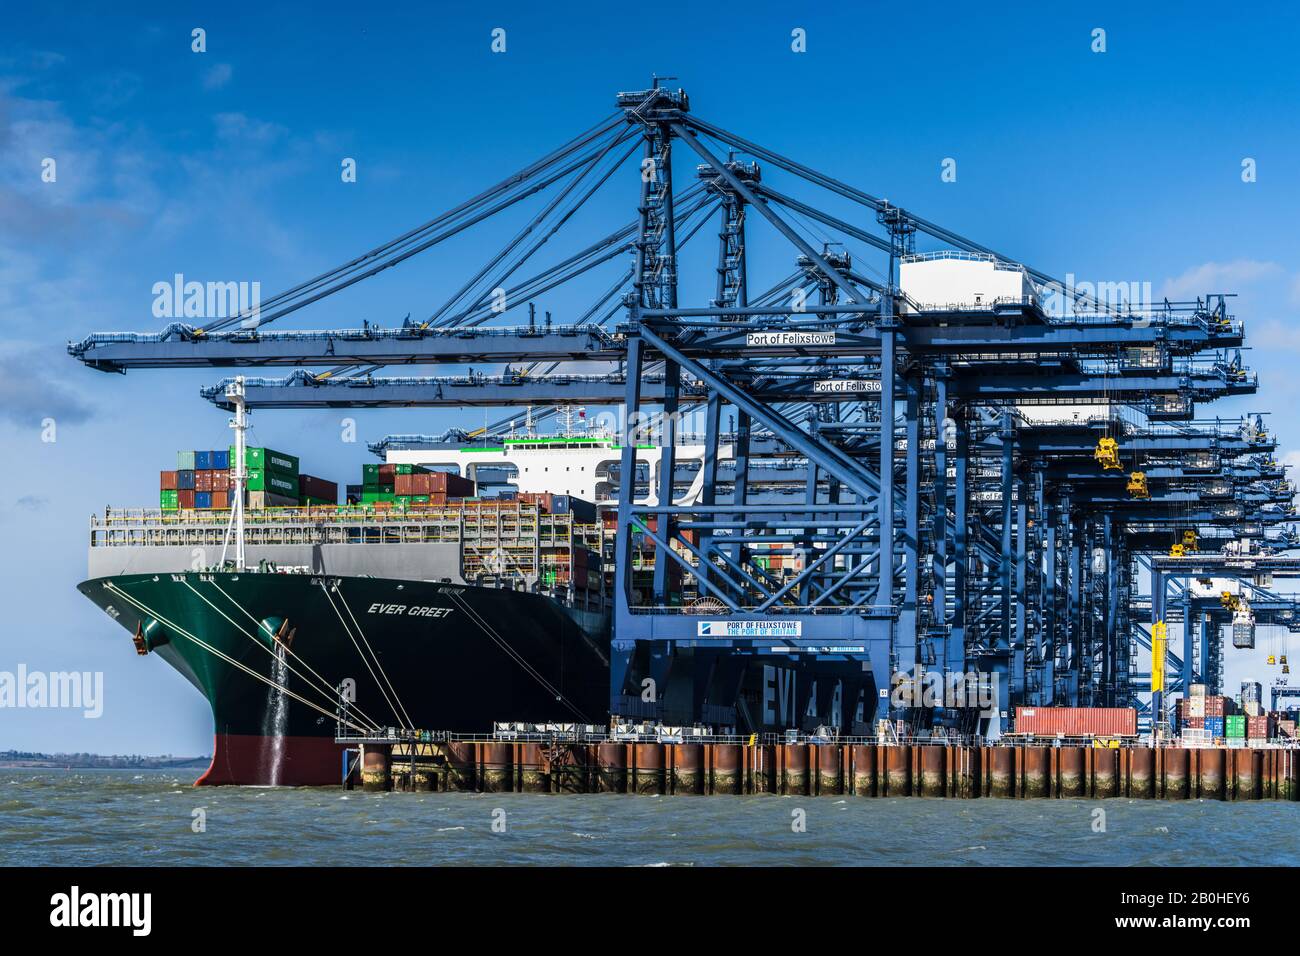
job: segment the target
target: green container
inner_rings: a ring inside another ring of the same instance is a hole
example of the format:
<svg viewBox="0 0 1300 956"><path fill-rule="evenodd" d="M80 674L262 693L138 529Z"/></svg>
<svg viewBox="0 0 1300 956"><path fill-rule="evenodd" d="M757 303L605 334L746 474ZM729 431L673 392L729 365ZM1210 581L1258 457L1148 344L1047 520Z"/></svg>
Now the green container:
<svg viewBox="0 0 1300 956"><path fill-rule="evenodd" d="M411 496L412 502L419 504L427 504L430 500L430 496L426 494L424 495L417 495Z"/></svg>
<svg viewBox="0 0 1300 956"><path fill-rule="evenodd" d="M392 495L395 493L395 484L381 484L377 486L379 493L383 494Z"/></svg>
<svg viewBox="0 0 1300 956"><path fill-rule="evenodd" d="M326 506L337 505L337 502L326 498L317 497L306 495L299 495L299 504L305 506Z"/></svg>
<svg viewBox="0 0 1300 956"><path fill-rule="evenodd" d="M178 510L178 492L175 490L160 490L160 508L163 510Z"/></svg>
<svg viewBox="0 0 1300 956"><path fill-rule="evenodd" d="M254 469L271 471L283 475L296 477L299 473L299 461L297 457L262 447L246 447L247 456L246 463L248 470ZM231 466L235 463L235 448L230 445L229 450Z"/></svg>
<svg viewBox="0 0 1300 956"><path fill-rule="evenodd" d="M1246 717L1243 715L1230 715L1225 718L1225 736L1229 738L1244 738L1246 735Z"/></svg>
<svg viewBox="0 0 1300 956"><path fill-rule="evenodd" d="M379 464L363 464L362 469L363 487L377 488L379 484Z"/></svg>
<svg viewBox="0 0 1300 956"><path fill-rule="evenodd" d="M394 496L394 502L403 507L408 506L412 500L412 496L406 495L402 496Z"/></svg>
<svg viewBox="0 0 1300 956"><path fill-rule="evenodd" d="M258 468L249 468L248 473L248 489L254 491L264 491L291 498L298 499L300 495L299 483L297 475L287 476L273 470Z"/></svg>
<svg viewBox="0 0 1300 956"><path fill-rule="evenodd" d="M361 497L361 503L365 505L377 503L381 500L381 496L377 491L363 490Z"/></svg>
<svg viewBox="0 0 1300 956"><path fill-rule="evenodd" d="M395 474L401 475L424 474L430 473L428 469L422 466L411 464L395 464Z"/></svg>

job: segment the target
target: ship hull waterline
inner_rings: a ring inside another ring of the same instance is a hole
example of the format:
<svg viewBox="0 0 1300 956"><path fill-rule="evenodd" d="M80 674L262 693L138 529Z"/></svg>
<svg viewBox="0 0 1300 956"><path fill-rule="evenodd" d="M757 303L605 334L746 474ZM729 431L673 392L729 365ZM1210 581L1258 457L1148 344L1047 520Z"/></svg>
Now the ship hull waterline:
<svg viewBox="0 0 1300 956"><path fill-rule="evenodd" d="M462 585L303 574L163 573L95 578L77 588L202 692L211 705L214 727L214 759L197 784L320 786L340 782L343 745L336 744L339 686L348 686L352 721L362 725L490 733L495 721L605 723L608 706L608 630L585 630L564 607L544 595ZM292 634L289 654L279 647Z"/></svg>

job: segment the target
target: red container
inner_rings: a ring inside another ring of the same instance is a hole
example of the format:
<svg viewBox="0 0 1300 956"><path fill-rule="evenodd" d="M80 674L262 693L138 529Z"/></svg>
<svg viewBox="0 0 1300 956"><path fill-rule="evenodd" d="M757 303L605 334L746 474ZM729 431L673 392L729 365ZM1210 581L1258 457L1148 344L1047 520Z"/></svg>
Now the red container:
<svg viewBox="0 0 1300 956"><path fill-rule="evenodd" d="M229 492L225 490L217 491L215 490L211 492L211 508L218 510L225 510L230 507L229 496Z"/></svg>
<svg viewBox="0 0 1300 956"><path fill-rule="evenodd" d="M416 477L426 479L428 491L416 491L415 494L442 494L458 497L471 497L475 495L476 487L474 482L455 474L444 472L436 472Z"/></svg>
<svg viewBox="0 0 1300 956"><path fill-rule="evenodd" d="M194 509L195 505L195 491L191 489L183 489L177 491L178 497L178 507L181 509Z"/></svg>
<svg viewBox="0 0 1300 956"><path fill-rule="evenodd" d="M1233 712L1233 708L1230 706L1228 698L1221 696L1207 696L1205 699L1205 707L1204 716L1210 717L1225 716Z"/></svg>
<svg viewBox="0 0 1300 956"><path fill-rule="evenodd" d="M299 474L299 485L300 495L337 502L338 498L338 487L337 483L313 476L304 474ZM399 479L404 476L398 476Z"/></svg>
<svg viewBox="0 0 1300 956"><path fill-rule="evenodd" d="M209 470L197 470L195 473L195 491L200 492L211 492L213 487L213 472Z"/></svg>
<svg viewBox="0 0 1300 956"><path fill-rule="evenodd" d="M1179 722L1180 726L1187 729L1204 729L1205 725L1205 717L1182 717Z"/></svg>
<svg viewBox="0 0 1300 956"><path fill-rule="evenodd" d="M160 490L177 490L177 473L174 471L164 471L160 472Z"/></svg>
<svg viewBox="0 0 1300 956"><path fill-rule="evenodd" d="M1045 736L1137 736L1137 711L1133 708L1057 707L1017 707L1015 711L1015 733Z"/></svg>
<svg viewBox="0 0 1300 956"><path fill-rule="evenodd" d="M1248 738L1269 739L1274 735L1274 724L1272 718L1265 716L1247 716L1246 721L1246 734Z"/></svg>
<svg viewBox="0 0 1300 956"><path fill-rule="evenodd" d="M379 477L378 484L383 485L395 484L394 480L396 475L396 466L393 464L380 464L378 472Z"/></svg>
<svg viewBox="0 0 1300 956"><path fill-rule="evenodd" d="M415 478L425 476L397 474L394 479L394 491L396 495L403 496L428 493L415 490Z"/></svg>

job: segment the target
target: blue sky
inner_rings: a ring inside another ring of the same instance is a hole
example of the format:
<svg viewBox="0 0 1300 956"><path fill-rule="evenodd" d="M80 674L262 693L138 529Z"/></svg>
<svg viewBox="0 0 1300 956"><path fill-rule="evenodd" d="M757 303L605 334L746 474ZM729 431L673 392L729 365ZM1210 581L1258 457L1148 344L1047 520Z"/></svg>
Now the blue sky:
<svg viewBox="0 0 1300 956"><path fill-rule="evenodd" d="M1226 417L1266 408L1290 458L1300 464L1300 426L1289 413L1300 398L1300 277L1297 16L1284 4L953 5L854 4L805 14L795 4L749 3L738 18L686 4L655 5L662 29L635 5L485 3L384 6L262 3L234 13L227 4L139 4L100 13L58 4L25 4L8 11L0 48L0 447L0 570L7 596L0 669L104 671L105 715L94 721L68 711L0 711L0 748L197 753L212 745L206 704L158 659L137 660L126 636L73 591L84 572L87 516L105 506L149 505L176 448L225 445L225 416L197 398L214 373L93 374L65 357L64 343L94 330L154 330L152 285L179 272L201 281L260 281L265 296L354 256L498 180L612 112L614 91L645 86L652 71L677 76L699 114L1051 273L1096 281L1150 282L1157 297L1232 290L1263 385L1257 398L1218 408ZM289 321L295 327L347 326L427 316L484 255L472 242L410 263ZM358 472L365 448L339 442L339 413L261 413L254 438L302 455L305 469L344 480ZM439 430L452 421L481 424L482 413L356 412L362 441L393 432ZM631 217L637 182L626 177L596 204L590 223L611 226ZM1246 676L1247 660L1229 651L1229 689ZM559 296L538 304L561 315L579 301ZM358 182L341 183L341 158L357 160ZM207 52L191 52L192 28L206 29ZM492 54L490 32L506 29L507 52ZM792 29L807 31L807 53L791 52ZM940 182L943 159L957 160L957 182ZM57 182L41 182L41 161L57 160ZM1242 183L1241 161L1255 159L1258 181ZM41 420L58 422L57 441L41 441ZM1106 52L1091 52L1093 29L1106 30Z"/></svg>

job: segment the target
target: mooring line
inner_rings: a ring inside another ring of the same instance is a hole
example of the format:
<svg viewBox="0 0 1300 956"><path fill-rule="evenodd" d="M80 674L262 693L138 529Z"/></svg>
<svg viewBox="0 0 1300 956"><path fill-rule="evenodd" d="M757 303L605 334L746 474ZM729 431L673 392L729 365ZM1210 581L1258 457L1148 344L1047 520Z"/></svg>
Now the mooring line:
<svg viewBox="0 0 1300 956"><path fill-rule="evenodd" d="M330 712L290 690L278 684L202 640L139 601L108 581L105 586L141 611L220 659L243 671L255 679L274 689L283 691L287 695L326 716L339 720L347 726L363 734L368 734L370 729L340 718L338 714Z"/></svg>
<svg viewBox="0 0 1300 956"><path fill-rule="evenodd" d="M390 690L409 728L414 728L414 724L411 720L397 692L377 656L371 647L341 590L336 583L334 589L356 628L357 633L371 654L384 679L388 684Z"/></svg>
<svg viewBox="0 0 1300 956"><path fill-rule="evenodd" d="M464 601L458 595L452 594L450 596L484 632L495 643L512 659L544 688L585 723L591 723L590 718L572 703L522 656Z"/></svg>
<svg viewBox="0 0 1300 956"><path fill-rule="evenodd" d="M405 712L396 706L385 688L384 683L376 673L365 653L361 649L333 599L330 595L327 587L322 580L321 586L324 593L339 619L344 630L385 699L396 720ZM375 664L383 671L382 664L376 659Z"/></svg>
<svg viewBox="0 0 1300 956"><path fill-rule="evenodd" d="M322 693L333 702L337 703L337 688L334 687L329 680L320 675L302 656L298 654L288 645L281 643L278 645L284 648L287 653L291 655L297 660L314 676L324 685L330 689L327 691L322 691L320 687L314 687L317 691ZM215 581L208 582L225 597L257 626L259 630L270 631L262 623L249 612L237 601L220 587ZM376 728L380 726L379 722L375 720L354 703L350 703L350 707L364 719ZM208 602L215 610L229 621L234 627L239 628L237 624L225 615L210 602ZM245 631L245 634L258 643L261 644L254 636ZM302 677L301 673L298 676Z"/></svg>
<svg viewBox="0 0 1300 956"><path fill-rule="evenodd" d="M331 686L328 681L317 673L286 645L275 640L272 634L273 642L306 666L312 673L327 689L322 689L297 670L286 659L285 666L315 691L322 694L331 704L338 704L337 689ZM278 659L274 651L252 634L244 629L196 589L187 580L181 582L217 613L230 623L232 627L244 634L256 645ZM360 717L377 728L379 724L361 709L352 705ZM250 614L249 616L261 630L268 630ZM238 606L237 602L230 600Z"/></svg>

